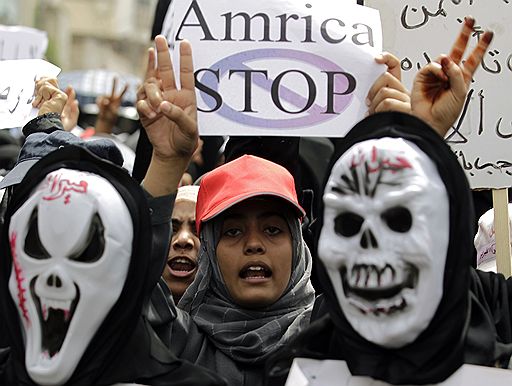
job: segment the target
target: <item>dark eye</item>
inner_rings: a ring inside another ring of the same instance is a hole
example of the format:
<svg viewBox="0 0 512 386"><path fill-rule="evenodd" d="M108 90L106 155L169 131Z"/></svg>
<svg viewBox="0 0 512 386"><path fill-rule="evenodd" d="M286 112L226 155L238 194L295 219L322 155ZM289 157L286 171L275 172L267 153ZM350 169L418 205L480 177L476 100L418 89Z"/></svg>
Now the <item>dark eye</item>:
<svg viewBox="0 0 512 386"><path fill-rule="evenodd" d="M265 233L266 233L271 236L274 236L279 234L283 231L279 228L274 226L270 226L265 229Z"/></svg>
<svg viewBox="0 0 512 386"><path fill-rule="evenodd" d="M357 214L352 212L345 212L338 215L335 219L335 225L334 223L336 233L346 237L350 237L358 234L364 221L364 218Z"/></svg>
<svg viewBox="0 0 512 386"><path fill-rule="evenodd" d="M38 213L36 208L32 213L29 222L29 229L25 241L24 247L25 253L35 259L48 259L51 257L42 244L39 236L38 225Z"/></svg>
<svg viewBox="0 0 512 386"><path fill-rule="evenodd" d="M404 233L410 230L412 223L412 216L409 210L405 207L397 206L388 209L381 214L381 217L386 223L390 229L396 232Z"/></svg>
<svg viewBox="0 0 512 386"><path fill-rule="evenodd" d="M95 262L99 260L103 254L105 246L104 233L104 227L100 218L96 213L92 220L91 225L89 229L89 234L83 249L74 255L69 258L75 261L86 263L90 263Z"/></svg>
<svg viewBox="0 0 512 386"><path fill-rule="evenodd" d="M172 231L173 235L176 235L178 233L180 224L175 221L171 221L172 225Z"/></svg>
<svg viewBox="0 0 512 386"><path fill-rule="evenodd" d="M236 228L229 228L223 232L224 235L228 237L235 237L241 234L241 230Z"/></svg>

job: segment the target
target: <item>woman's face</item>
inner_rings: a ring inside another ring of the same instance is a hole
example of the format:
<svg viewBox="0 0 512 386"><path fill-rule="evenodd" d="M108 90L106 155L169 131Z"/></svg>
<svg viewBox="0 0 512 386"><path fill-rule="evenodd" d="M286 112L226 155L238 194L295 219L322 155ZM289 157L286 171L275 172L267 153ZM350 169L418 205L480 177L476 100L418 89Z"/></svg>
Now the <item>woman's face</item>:
<svg viewBox="0 0 512 386"><path fill-rule="evenodd" d="M283 210L283 205L279 200L265 199L248 199L227 210L225 214L220 237L216 252L219 267L227 289L233 300L242 307L257 308L269 306L278 300L285 290L290 279L292 267L292 239L289 227L285 219L281 214Z"/></svg>

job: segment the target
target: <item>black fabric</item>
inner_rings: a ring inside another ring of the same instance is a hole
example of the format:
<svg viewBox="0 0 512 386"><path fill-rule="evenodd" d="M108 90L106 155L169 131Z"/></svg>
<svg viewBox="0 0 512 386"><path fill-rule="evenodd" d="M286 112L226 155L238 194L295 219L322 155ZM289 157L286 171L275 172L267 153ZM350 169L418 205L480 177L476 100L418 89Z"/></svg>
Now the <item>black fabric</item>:
<svg viewBox="0 0 512 386"><path fill-rule="evenodd" d="M401 348L387 349L376 345L362 338L351 326L342 312L324 266L317 260L320 281L324 288L325 300L318 300L311 320L318 319L298 339L302 339L300 345L296 343L272 359L268 366L269 385L283 384L283 374L291 363L291 357L310 357L320 359L338 359L346 361L352 374L368 376L394 384L419 384L437 383L446 379L464 363L494 365L497 360L500 365L506 365L511 352L510 339L510 312L508 304L508 284L500 277L473 272L470 268L473 244L473 206L468 182L454 154L439 135L423 122L412 116L399 113L383 113L368 117L355 126L338 146L331 162L329 170L343 153L355 144L364 140L387 137L401 137L417 145L435 164L448 193L450 206L450 226L449 243L444 273L443 298L430 324L415 341ZM317 241L323 222L323 202L315 231Z"/></svg>
<svg viewBox="0 0 512 386"><path fill-rule="evenodd" d="M118 300L108 314L86 350L72 376L66 384L73 385L108 385L118 382L133 382L158 385L188 385L197 384L216 385L225 384L218 377L200 368L187 364L173 356L156 337L142 313L142 309L156 283L150 279L152 242L153 244L148 205L141 188L128 174L125 170L109 162L104 161L81 147L69 146L48 154L32 167L14 194L7 209L5 226L0 239L0 311L4 318L9 337L10 353L0 352L0 380L0 384L33 385L24 367L24 347L20 323L15 304L9 294L8 284L12 261L9 245L7 231L11 216L23 204L39 181L50 172L64 167L91 172L102 176L112 183L123 198L131 214L134 230L131 260L125 284Z"/></svg>
<svg viewBox="0 0 512 386"><path fill-rule="evenodd" d="M25 137L27 137L31 134L36 133L44 133L49 134L57 130L64 130L62 125L61 118L60 114L56 113L46 113L35 118L30 121L23 127L22 132Z"/></svg>

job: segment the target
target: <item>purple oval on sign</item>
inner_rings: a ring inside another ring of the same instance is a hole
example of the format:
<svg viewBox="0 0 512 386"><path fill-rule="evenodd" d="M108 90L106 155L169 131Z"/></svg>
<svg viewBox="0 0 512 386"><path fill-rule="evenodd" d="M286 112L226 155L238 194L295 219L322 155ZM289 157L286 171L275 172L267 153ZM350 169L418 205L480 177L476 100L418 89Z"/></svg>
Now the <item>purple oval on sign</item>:
<svg viewBox="0 0 512 386"><path fill-rule="evenodd" d="M335 118L349 106L353 99L353 93L343 95L334 95L333 105L335 113L326 113L327 107L314 103L304 112L305 116L279 119L259 118L242 111L238 111L223 102L222 107L215 112L228 120L249 126L265 128L290 129L309 126L328 121ZM344 72L344 70L332 61L318 55L298 50L284 49L258 49L242 52L229 56L212 65L210 69L215 71L219 69L219 79L228 75L230 70L252 70L247 64L257 60L267 59L288 59L309 64L324 72ZM279 85L279 98L294 106L298 106L298 111L307 104L307 98L285 86ZM270 96L273 81L257 74L252 79L253 84L266 90ZM334 83L333 88L334 92L341 93L348 89L349 82L346 76L334 76ZM199 81L214 91L218 92L218 80L210 74L204 73ZM209 108L214 109L216 101L201 94L202 99Z"/></svg>

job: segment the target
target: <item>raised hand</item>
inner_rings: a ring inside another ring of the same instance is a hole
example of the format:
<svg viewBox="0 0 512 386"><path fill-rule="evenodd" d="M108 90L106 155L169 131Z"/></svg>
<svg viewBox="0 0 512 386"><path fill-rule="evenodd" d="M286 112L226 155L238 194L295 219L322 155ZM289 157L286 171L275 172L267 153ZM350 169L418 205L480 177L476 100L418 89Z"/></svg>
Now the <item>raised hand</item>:
<svg viewBox="0 0 512 386"><path fill-rule="evenodd" d="M67 96L65 92L61 91L58 87L57 79L53 78L41 78L35 82L35 97L32 103L32 107L39 109L38 115L42 115L48 113L56 113L61 114L67 101Z"/></svg>
<svg viewBox="0 0 512 386"><path fill-rule="evenodd" d="M102 95L97 98L96 103L99 109L99 111L95 127L97 133L111 134L114 126L118 118L118 110L121 105L123 96L124 96L128 88L128 84L126 84L120 94L116 94L117 82L119 80L115 76L113 80L112 90L110 95Z"/></svg>
<svg viewBox="0 0 512 386"><path fill-rule="evenodd" d="M197 112L191 45L184 40L180 45L180 77L181 89L177 89L173 71L173 67L165 37L159 35L155 39L157 65L155 68L155 53L153 49L149 49L148 64L144 84L139 88L138 95L137 109L143 125L153 146L154 155L160 159L191 157L198 145Z"/></svg>
<svg viewBox="0 0 512 386"><path fill-rule="evenodd" d="M411 102L412 114L422 119L431 125L443 138L454 123L462 110L471 80L493 38L493 32L486 31L480 38L476 47L464 61L462 59L475 23L474 18L466 17L463 27L449 55L442 55L435 61L422 68L417 74L414 81L411 96Z"/></svg>
<svg viewBox="0 0 512 386"><path fill-rule="evenodd" d="M65 88L65 92L68 98L66 103L61 114L61 120L65 131L70 131L75 128L78 122L79 112L79 104L77 99L76 101L76 93L72 85Z"/></svg>
<svg viewBox="0 0 512 386"><path fill-rule="evenodd" d="M143 183L146 190L154 196L160 196L174 192L198 145L197 110L191 45L186 40L180 43L180 77L181 89L177 88L173 71L173 67L165 37L160 35L155 38L156 56L153 47L148 50L148 64L144 83L139 89L137 95L137 109L143 126L153 147L152 159Z"/></svg>
<svg viewBox="0 0 512 386"><path fill-rule="evenodd" d="M379 112L392 111L398 111L407 113L411 113L410 99L409 92L401 82L401 71L399 59L395 56L386 52L375 59L378 64L386 64L388 68L387 72L383 74L375 81L370 90L367 97L368 115Z"/></svg>

